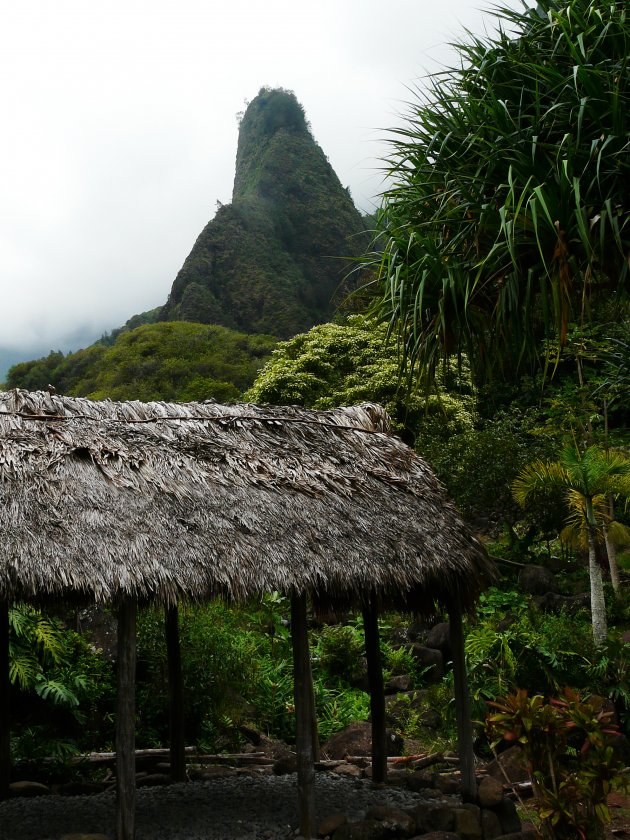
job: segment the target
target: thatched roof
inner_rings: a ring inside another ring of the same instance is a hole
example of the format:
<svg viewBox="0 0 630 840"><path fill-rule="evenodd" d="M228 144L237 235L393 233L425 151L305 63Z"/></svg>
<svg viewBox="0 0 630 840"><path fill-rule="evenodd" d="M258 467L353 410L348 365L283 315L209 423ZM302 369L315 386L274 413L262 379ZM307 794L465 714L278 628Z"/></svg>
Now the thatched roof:
<svg viewBox="0 0 630 840"><path fill-rule="evenodd" d="M390 432L388 417L380 406L366 405L323 412L299 408L97 401L16 390L0 395L0 597L29 600L65 596L113 602L125 594L169 603L180 597L198 599L217 594L240 600L265 591L307 591L316 599L359 599L375 589L383 599L427 611L434 601L472 605L491 567L482 547L472 538L425 462Z"/></svg>

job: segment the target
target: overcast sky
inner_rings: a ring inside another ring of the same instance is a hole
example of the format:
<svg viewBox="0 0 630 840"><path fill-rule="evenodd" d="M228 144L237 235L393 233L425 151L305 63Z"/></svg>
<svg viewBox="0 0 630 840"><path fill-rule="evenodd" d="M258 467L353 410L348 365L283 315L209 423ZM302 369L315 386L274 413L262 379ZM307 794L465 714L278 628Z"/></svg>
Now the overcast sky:
<svg viewBox="0 0 630 840"><path fill-rule="evenodd" d="M276 0L107 0L32 0L10 3L3 2L0 33L0 91L2 110L0 141L0 348L31 358L52 349L78 349L142 311L164 303L175 275L218 204L230 202L237 140L237 114L263 85L292 89L304 107L314 135L361 210L370 209L381 186L378 159L386 153L385 128L400 124L410 90L426 72L454 58L446 43L461 36L464 27L480 33L492 25L492 14L477 11L481 0L322 0L311 2Z"/></svg>

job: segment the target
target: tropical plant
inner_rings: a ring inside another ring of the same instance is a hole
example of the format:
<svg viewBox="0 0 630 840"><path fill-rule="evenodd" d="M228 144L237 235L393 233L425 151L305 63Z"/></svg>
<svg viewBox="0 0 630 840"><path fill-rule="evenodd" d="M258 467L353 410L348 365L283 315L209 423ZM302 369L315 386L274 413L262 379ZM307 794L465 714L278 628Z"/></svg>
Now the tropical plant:
<svg viewBox="0 0 630 840"><path fill-rule="evenodd" d="M325 323L278 345L245 396L248 400L278 404L296 404L311 408L324 409L367 402L378 402L387 410L393 421L394 428L409 439L417 439L417 449L426 457L433 445L438 446L454 435L473 431L475 408L475 395L465 361L459 368L454 364L442 370L435 393L427 397L417 391L407 394L398 381L399 358L396 346L387 343L386 327L365 316L352 315L343 323Z"/></svg>
<svg viewBox="0 0 630 840"><path fill-rule="evenodd" d="M390 181L378 219L381 248L368 258L377 269L373 310L399 336L403 360L411 376L415 368L431 380L445 355L467 353L475 372L512 377L540 363L541 338L562 350L570 322L587 323L593 301L627 292L629 272L630 216L629 116L630 112L630 16L625 0L540 0L535 8L494 10L504 27L496 35L475 37L456 45L462 64L429 77L428 93L418 93L405 124L395 130L387 169Z"/></svg>
<svg viewBox="0 0 630 840"><path fill-rule="evenodd" d="M563 611L558 615L545 614L538 611L527 596L515 591L502 591L492 586L481 598L475 621L469 626L466 638L466 661L475 713L481 717L487 700L493 701L521 687L532 693L553 694L567 684L584 690L591 687L588 669L595 658L588 620L574 611L570 613Z"/></svg>
<svg viewBox="0 0 630 840"><path fill-rule="evenodd" d="M513 483L514 498L524 506L537 494L550 488L555 488L564 492L570 518L574 521L576 517L586 530L588 548L591 595L591 610L594 640L597 645L602 645L607 634L606 611L601 567L598 562L596 549L597 533L605 525L605 516L597 516L605 496L610 493L628 498L630 494L630 459L621 453L611 451L607 452L598 446L591 446L582 451L574 444L565 448L556 462L538 461L527 466Z"/></svg>
<svg viewBox="0 0 630 840"><path fill-rule="evenodd" d="M603 837L603 827L611 820L606 799L613 787L626 784L621 757L612 747L619 732L613 721L614 711L607 709L601 697L593 696L582 698L569 688L561 696L547 703L542 695L529 696L524 689L488 705L495 710L486 717L487 729L495 744L502 740L521 745L528 763L537 802L543 837L553 840L560 838L578 838L589 840Z"/></svg>
<svg viewBox="0 0 630 840"><path fill-rule="evenodd" d="M60 622L27 605L17 604L9 609L9 680L23 691L33 691L41 698L54 704L78 707L77 690L86 686L83 677L74 673L67 682L61 679L60 670L68 661L71 650L66 635Z"/></svg>

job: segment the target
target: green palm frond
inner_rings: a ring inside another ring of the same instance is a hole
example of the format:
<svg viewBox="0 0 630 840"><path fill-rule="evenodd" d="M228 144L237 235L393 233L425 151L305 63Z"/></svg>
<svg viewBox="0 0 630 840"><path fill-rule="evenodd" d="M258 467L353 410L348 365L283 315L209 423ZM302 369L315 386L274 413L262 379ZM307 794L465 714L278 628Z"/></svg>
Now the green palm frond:
<svg viewBox="0 0 630 840"><path fill-rule="evenodd" d="M34 687L37 694L44 700L50 700L53 704L62 706L75 707L79 705L79 701L76 695L68 685L60 681L46 678L43 674L39 674Z"/></svg>
<svg viewBox="0 0 630 840"><path fill-rule="evenodd" d="M582 451L574 445L564 447L557 462L537 461L524 468L512 485L513 496L520 505L525 506L532 498L553 487L564 492L570 513L569 524L574 525L582 518L587 519L587 500L592 506L598 522L606 521L608 514L606 496L612 494L626 498L630 497L630 458L621 452L605 450L598 446L592 446Z"/></svg>
<svg viewBox="0 0 630 840"><path fill-rule="evenodd" d="M444 355L468 353L477 374L500 368L507 376L538 358L541 337L563 346L570 320L591 295L628 291L630 223L630 73L630 18L623 0L540 0L537 8L495 10L505 29L489 39L468 35L468 42L456 44L462 64L429 78L428 92L415 91L405 123L392 131L391 154L385 165L393 185L385 192L376 227L385 246L366 259L376 268L373 310L400 340L404 362L431 379Z"/></svg>
<svg viewBox="0 0 630 840"><path fill-rule="evenodd" d="M41 673L41 667L36 657L27 651L17 649L13 646L10 646L9 655L9 679L12 684L17 684L21 689L26 690L32 687Z"/></svg>
<svg viewBox="0 0 630 840"><path fill-rule="evenodd" d="M512 484L513 495L518 504L526 506L530 499L548 488L554 488L565 490L569 487L570 478L562 463L538 460L526 466Z"/></svg>

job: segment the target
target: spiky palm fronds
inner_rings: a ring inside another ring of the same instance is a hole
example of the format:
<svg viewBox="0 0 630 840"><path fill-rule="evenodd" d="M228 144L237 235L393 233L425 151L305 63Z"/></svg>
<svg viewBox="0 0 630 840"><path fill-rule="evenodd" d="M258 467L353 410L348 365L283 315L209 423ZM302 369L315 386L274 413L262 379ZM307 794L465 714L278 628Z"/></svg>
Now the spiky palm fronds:
<svg viewBox="0 0 630 840"><path fill-rule="evenodd" d="M567 500L569 512L565 527L560 534L560 538L566 543L584 550L588 549L588 532L587 511L583 495L573 490L569 490L567 494ZM630 544L630 528L615 520L610 520L609 508L607 495L599 494L593 497L592 502L596 523L595 533L599 544L604 544L607 539L617 548Z"/></svg>
<svg viewBox="0 0 630 840"><path fill-rule="evenodd" d="M597 446L592 446L583 451L574 445L565 448L556 462L537 461L529 465L519 475L512 487L515 500L524 506L541 491L555 488L564 493L569 509L569 524L574 523L576 519L585 532L589 556L589 572L591 584L591 608L594 638L597 645L602 644L607 634L604 594L600 568L597 563L596 544L598 527L610 527L604 508L605 499L610 493L627 498L630 496L630 459L623 453L615 451L606 451Z"/></svg>
<svg viewBox="0 0 630 840"><path fill-rule="evenodd" d="M530 498L546 488L556 488L565 492L569 509L580 510L585 498L590 498L594 505L596 499L601 498L603 512L604 498L607 493L626 495L630 494L630 459L621 452L611 451L607 452L599 446L592 446L583 451L575 446L568 446L561 452L558 462L536 461L529 465L522 471L514 482L512 488L515 500L524 507Z"/></svg>
<svg viewBox="0 0 630 840"><path fill-rule="evenodd" d="M428 94L418 92L405 124L394 130L391 158L385 163L393 185L386 192L378 221L383 250L372 257L378 268L373 309L400 338L406 364L431 378L444 355L466 352L478 372L500 371L509 376L537 358L541 337L563 344L570 318L586 314L593 295L628 291L630 238L630 17L625 0L541 0L536 9L496 10L505 29L488 40L468 34L468 43L456 44L462 63L430 78Z"/></svg>

